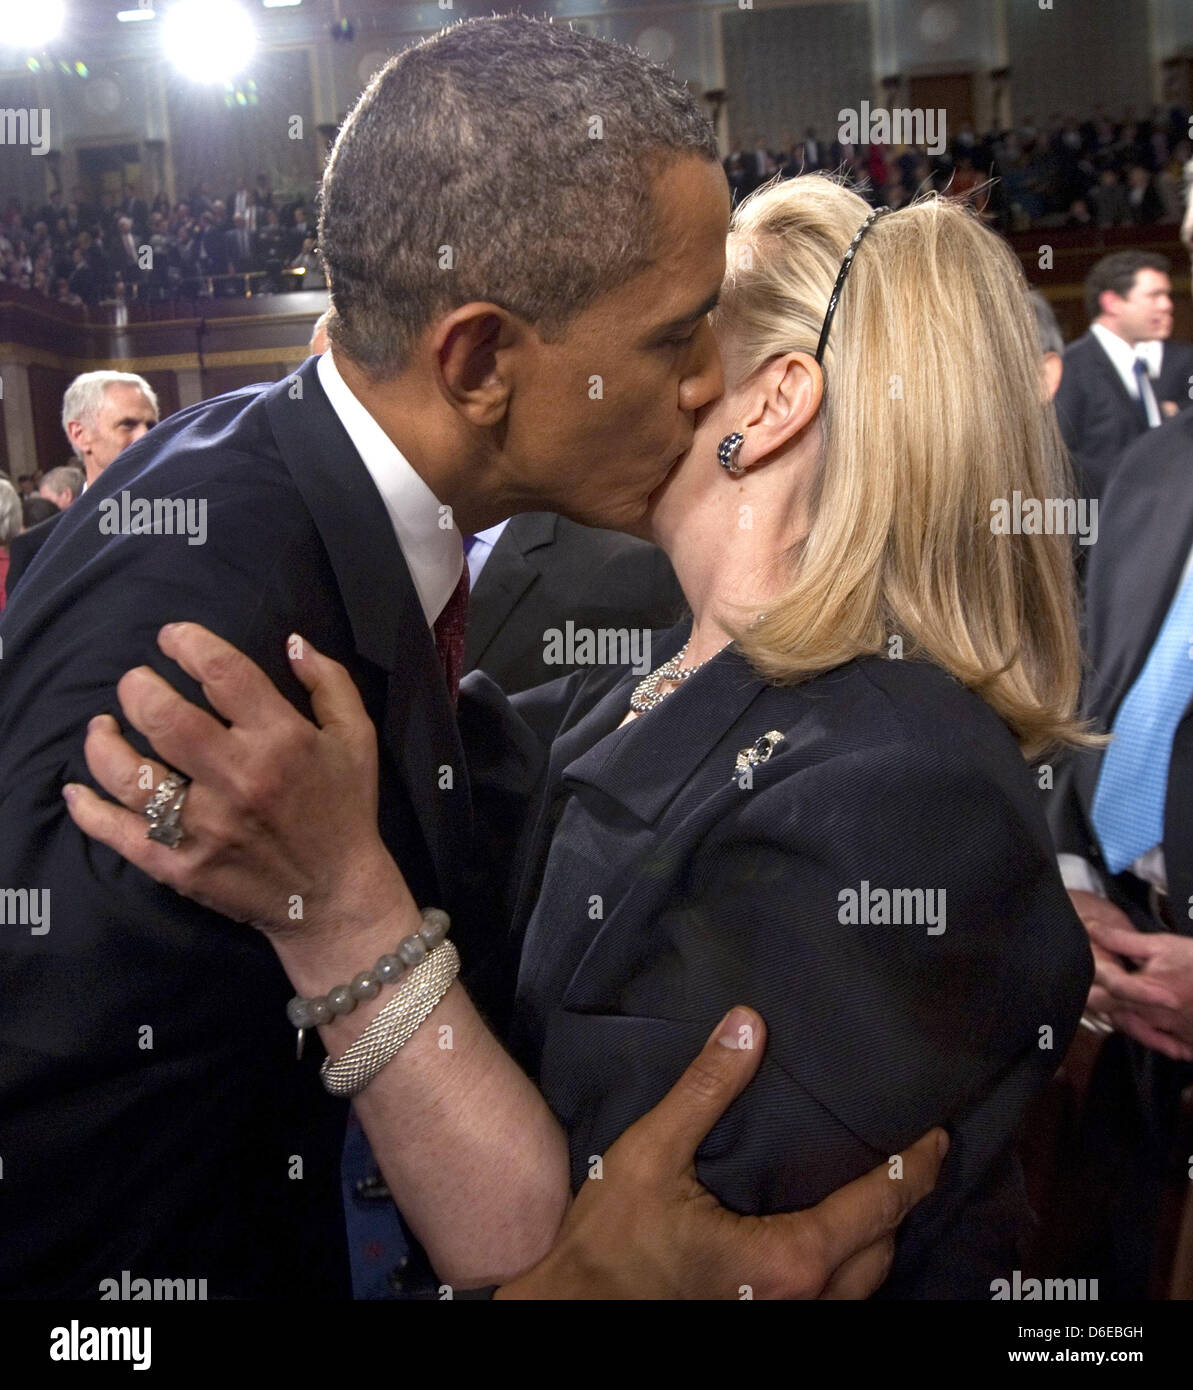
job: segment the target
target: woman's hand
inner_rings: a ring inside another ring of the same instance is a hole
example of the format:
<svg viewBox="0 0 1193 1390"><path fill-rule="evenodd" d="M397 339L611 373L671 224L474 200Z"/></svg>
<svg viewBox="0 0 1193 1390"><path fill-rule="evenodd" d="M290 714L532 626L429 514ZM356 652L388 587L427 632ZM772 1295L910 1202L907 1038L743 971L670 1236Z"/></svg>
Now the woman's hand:
<svg viewBox="0 0 1193 1390"><path fill-rule="evenodd" d="M302 717L253 662L224 640L195 623L166 625L159 634L159 648L200 684L210 705L231 724L229 728L187 700L146 666L127 672L116 689L124 715L169 766L145 760L120 734L115 720L106 714L91 721L85 744L86 761L96 781L117 800L110 803L80 784L63 789L74 822L160 882L214 910L272 934L276 943L342 938L399 909L404 916L414 904L377 831L378 784L376 734L347 671L296 636L289 638L290 667L310 694L317 725ZM185 837L174 850L147 838L143 808L170 767L191 779L180 818Z"/></svg>

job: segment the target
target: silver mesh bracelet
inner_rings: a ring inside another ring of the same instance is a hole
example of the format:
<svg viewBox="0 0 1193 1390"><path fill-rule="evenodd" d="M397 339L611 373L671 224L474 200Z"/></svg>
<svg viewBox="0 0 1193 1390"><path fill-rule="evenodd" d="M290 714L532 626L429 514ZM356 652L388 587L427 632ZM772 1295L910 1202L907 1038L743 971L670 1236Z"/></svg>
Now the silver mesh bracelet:
<svg viewBox="0 0 1193 1390"><path fill-rule="evenodd" d="M394 1057L438 1004L458 974L461 960L451 940L445 940L431 951L419 965L413 968L390 1000L368 1024L359 1037L336 1061L326 1057L319 1072L325 1088L336 1096L357 1096Z"/></svg>

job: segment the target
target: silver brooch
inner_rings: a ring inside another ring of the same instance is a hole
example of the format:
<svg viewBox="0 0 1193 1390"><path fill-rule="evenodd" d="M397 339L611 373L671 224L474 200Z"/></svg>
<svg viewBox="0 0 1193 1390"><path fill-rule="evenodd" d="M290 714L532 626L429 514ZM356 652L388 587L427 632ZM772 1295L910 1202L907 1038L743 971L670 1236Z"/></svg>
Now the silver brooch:
<svg viewBox="0 0 1193 1390"><path fill-rule="evenodd" d="M733 777L737 778L749 768L768 761L775 749L785 741L785 736L778 731L772 730L758 738L753 745L738 752L735 763Z"/></svg>

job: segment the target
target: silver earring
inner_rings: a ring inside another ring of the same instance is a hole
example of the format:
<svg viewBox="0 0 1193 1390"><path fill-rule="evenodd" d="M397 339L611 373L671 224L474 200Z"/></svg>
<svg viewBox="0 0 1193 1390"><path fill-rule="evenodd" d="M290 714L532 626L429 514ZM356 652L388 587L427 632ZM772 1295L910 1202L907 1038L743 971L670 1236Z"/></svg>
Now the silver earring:
<svg viewBox="0 0 1193 1390"><path fill-rule="evenodd" d="M738 459L745 436L740 432L733 432L722 439L717 450L717 457L720 464L731 476L738 477L743 476L746 470L738 464Z"/></svg>

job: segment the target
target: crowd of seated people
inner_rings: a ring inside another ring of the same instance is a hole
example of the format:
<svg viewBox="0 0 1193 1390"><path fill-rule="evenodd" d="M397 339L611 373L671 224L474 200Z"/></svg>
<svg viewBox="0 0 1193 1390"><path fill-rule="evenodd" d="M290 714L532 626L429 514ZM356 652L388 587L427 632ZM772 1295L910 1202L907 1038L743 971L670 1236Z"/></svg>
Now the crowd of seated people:
<svg viewBox="0 0 1193 1390"><path fill-rule="evenodd" d="M192 299L218 293L243 294L246 275L254 275L257 293L324 286L321 270L314 256L315 218L313 194L307 192L285 197L274 194L264 174L251 186L241 177L226 198L215 197L210 184L202 182L174 204L162 192L150 204L128 185L120 199L106 193L98 205L88 201L82 188L76 186L68 201L57 191L41 207L23 206L18 199L0 200L0 283L14 284L63 303L92 306L104 301Z"/></svg>
<svg viewBox="0 0 1193 1390"><path fill-rule="evenodd" d="M818 170L841 172L872 204L900 208L924 190L935 189L971 199L987 219L1004 232L1036 226L1106 227L1180 223L1186 200L1186 185L1193 174L1193 144L1189 137L1189 112L1157 105L1143 118L1127 107L1116 120L1099 106L1083 118L1055 112L1042 127L1030 114L1012 129L990 129L981 135L969 124L949 125L947 147L938 154L918 147L848 144L807 127L803 138L736 140L725 166L736 201L777 174L786 177Z"/></svg>
<svg viewBox="0 0 1193 1390"><path fill-rule="evenodd" d="M1041 127L1029 115L1015 128L978 133L970 124L960 123L939 155L918 147L848 144L806 128L803 138L736 140L724 164L736 202L772 177L824 170L841 171L873 204L901 208L920 191L933 188L968 198L1003 232L1037 226L1106 227L1180 223L1193 170L1188 112L1158 106L1141 118L1129 107L1116 120L1099 107L1084 118L1056 113ZM255 293L326 287L316 254L313 191L277 197L263 173L251 184L242 177L223 199L204 181L172 204L163 192L149 204L132 185L93 204L78 186L67 200L59 190L40 208L0 197L0 279L64 303L91 306L106 300L197 298L213 294L243 294L246 274L255 277Z"/></svg>

